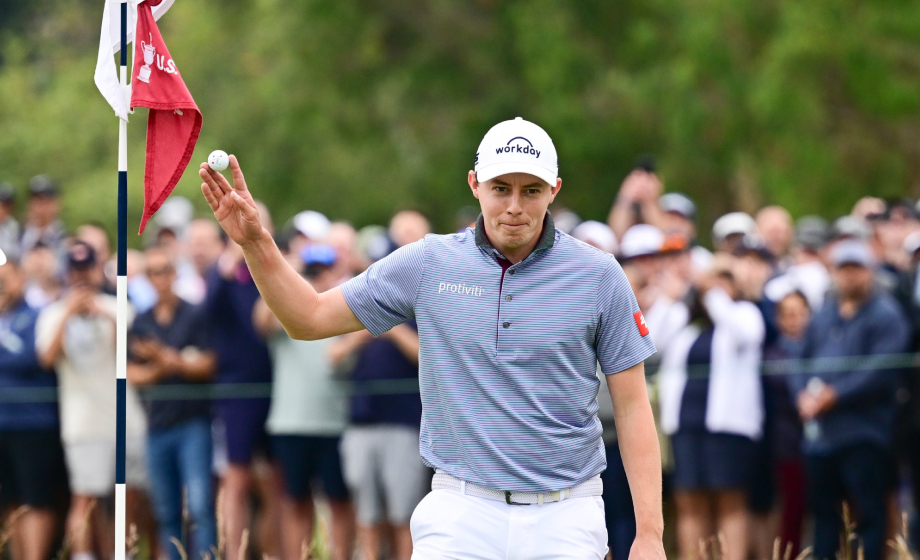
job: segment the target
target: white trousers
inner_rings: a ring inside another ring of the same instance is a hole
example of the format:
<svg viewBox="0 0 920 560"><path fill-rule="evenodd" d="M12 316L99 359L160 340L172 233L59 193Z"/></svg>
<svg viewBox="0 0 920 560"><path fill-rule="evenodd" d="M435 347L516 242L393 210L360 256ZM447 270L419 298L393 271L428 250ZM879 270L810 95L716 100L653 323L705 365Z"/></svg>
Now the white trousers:
<svg viewBox="0 0 920 560"><path fill-rule="evenodd" d="M608 551L603 500L599 497L574 498L542 505L514 505L465 495L449 490L435 490L428 494L416 508L410 522L413 545L412 560L578 560L603 559Z"/></svg>

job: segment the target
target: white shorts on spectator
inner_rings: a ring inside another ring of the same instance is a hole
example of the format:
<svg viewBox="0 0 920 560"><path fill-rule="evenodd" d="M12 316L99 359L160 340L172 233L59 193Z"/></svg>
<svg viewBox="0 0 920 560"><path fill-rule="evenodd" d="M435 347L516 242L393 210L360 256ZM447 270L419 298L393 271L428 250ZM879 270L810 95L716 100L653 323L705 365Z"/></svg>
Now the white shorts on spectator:
<svg viewBox="0 0 920 560"><path fill-rule="evenodd" d="M109 496L113 492L116 477L115 468L116 444L115 440L93 440L63 443L71 490L75 495L102 497ZM125 472L126 484L136 488L147 488L146 456L144 442L130 437L126 441Z"/></svg>

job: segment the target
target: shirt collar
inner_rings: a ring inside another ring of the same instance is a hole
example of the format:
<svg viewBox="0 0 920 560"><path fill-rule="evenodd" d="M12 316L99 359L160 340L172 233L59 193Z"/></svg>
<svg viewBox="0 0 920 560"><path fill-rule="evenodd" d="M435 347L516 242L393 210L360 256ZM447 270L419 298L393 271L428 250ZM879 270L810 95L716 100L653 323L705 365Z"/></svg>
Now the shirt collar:
<svg viewBox="0 0 920 560"><path fill-rule="evenodd" d="M542 232L538 243L531 254L541 251L549 249L554 245L555 239L555 226L553 220L549 211L547 211L544 219ZM490 242L485 232L484 218L481 212L476 221L475 234L475 240L478 247L490 250L497 251Z"/></svg>

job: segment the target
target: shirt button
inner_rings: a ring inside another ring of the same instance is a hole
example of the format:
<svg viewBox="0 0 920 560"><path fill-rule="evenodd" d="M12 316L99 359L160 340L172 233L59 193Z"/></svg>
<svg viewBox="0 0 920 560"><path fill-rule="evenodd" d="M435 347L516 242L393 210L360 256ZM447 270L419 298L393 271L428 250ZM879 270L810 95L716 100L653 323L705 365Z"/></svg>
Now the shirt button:
<svg viewBox="0 0 920 560"><path fill-rule="evenodd" d="M511 295L506 295L505 300L508 301L512 301L512 299L513 299Z"/></svg>
<svg viewBox="0 0 920 560"><path fill-rule="evenodd" d="M503 324L503 328L509 328L510 326L510 322L504 322Z"/></svg>
<svg viewBox="0 0 920 560"><path fill-rule="evenodd" d="M509 269L508 273L511 275L514 275L515 273L515 269Z"/></svg>

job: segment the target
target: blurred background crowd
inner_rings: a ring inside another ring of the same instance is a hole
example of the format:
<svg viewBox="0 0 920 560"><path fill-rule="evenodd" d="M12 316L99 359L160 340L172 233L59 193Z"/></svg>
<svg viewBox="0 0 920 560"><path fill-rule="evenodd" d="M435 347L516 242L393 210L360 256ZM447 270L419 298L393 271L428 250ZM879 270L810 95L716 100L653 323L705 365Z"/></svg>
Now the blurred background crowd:
<svg viewBox="0 0 920 560"><path fill-rule="evenodd" d="M582 219L564 207L551 208L558 229L619 258L659 352L647 364L662 446L668 548L682 558L707 558L715 545L726 560L773 558L775 543L793 556L810 545L816 558L834 558L845 518L853 524L866 559L884 558L898 533L920 545L920 362L920 209L914 200L862 198L832 223L814 215L794 218L780 205L721 215L709 231L698 230L698 202L679 192L666 192L652 162L643 160L620 184L605 223ZM191 202L177 195L166 202L144 237L144 249L128 251L128 291L131 304L127 464L129 545L135 558L306 558L410 558L410 514L429 488L432 473L419 459L418 335L411 321L374 340L366 331L322 341L291 340L260 298L240 251L210 218L197 216ZM76 560L109 559L113 553L112 493L115 477L115 267L107 231L90 222L68 231L61 223L60 187L46 176L31 179L22 209L10 184L0 185L0 247L9 260L0 269L0 491L6 516L3 546L14 559L37 560L64 554ZM271 230L291 265L320 291L339 285L396 249L432 232L427 217L413 209L397 212L388 223L359 229L307 209ZM609 469L603 475L611 557L626 560L636 526L603 378L599 400ZM477 212L467 206L456 213L456 229L472 226ZM270 210L260 203L264 223L272 224Z"/></svg>
<svg viewBox="0 0 920 560"><path fill-rule="evenodd" d="M766 558L777 535L791 553L811 544L822 558L836 543L844 495L870 558L899 530L899 511L909 514L917 548L918 363L917 207L920 185L920 13L915 2L676 0L472 0L179 0L158 25L205 120L193 162L217 148L238 154L256 192L276 217L278 244L319 289L334 286L428 229L444 234L470 225L477 215L463 181L484 129L520 114L549 130L560 153L565 184L553 209L556 226L618 257L630 279L660 353L647 365L664 454L668 550L685 558L714 556L714 543L732 557ZM143 238L129 236L129 288L132 305L128 470L132 551L139 557L176 556L175 537L194 558L215 545L222 557L297 558L315 526L316 555L408 557L407 516L426 488L413 440L418 429L417 336L409 324L373 341L361 333L335 341L296 343L287 338L260 302L237 249L222 238L199 194L197 169L191 165ZM0 5L0 179L16 186L0 186L0 246L11 263L0 267L0 491L7 521L0 546L15 558L110 558L114 439L113 328L116 120L90 79L98 54L102 0L1 0ZM624 558L633 523L609 407L601 411L608 456L606 507L613 557ZM136 110L128 127L129 224L141 217L145 109ZM660 161L634 164L636 154L652 151ZM720 537L700 551L700 536Z"/></svg>

